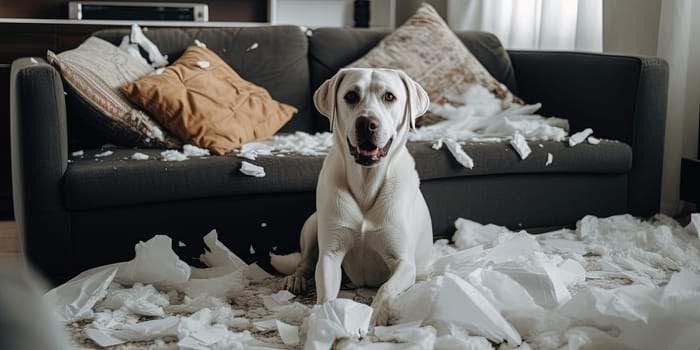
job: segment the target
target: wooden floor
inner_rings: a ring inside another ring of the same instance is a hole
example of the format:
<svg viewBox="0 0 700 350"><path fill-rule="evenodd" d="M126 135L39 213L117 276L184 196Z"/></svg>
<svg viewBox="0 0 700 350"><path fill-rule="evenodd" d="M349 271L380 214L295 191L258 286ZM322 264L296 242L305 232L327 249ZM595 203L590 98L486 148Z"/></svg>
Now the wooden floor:
<svg viewBox="0 0 700 350"><path fill-rule="evenodd" d="M17 235L15 223L14 221L0 221L0 261L17 261L19 252L19 248Z"/></svg>

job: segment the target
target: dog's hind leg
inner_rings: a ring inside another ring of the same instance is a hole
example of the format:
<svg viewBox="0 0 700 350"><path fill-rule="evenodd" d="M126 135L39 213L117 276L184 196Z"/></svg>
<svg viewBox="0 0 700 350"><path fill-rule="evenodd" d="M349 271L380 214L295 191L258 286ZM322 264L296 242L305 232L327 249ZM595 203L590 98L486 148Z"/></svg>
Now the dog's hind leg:
<svg viewBox="0 0 700 350"><path fill-rule="evenodd" d="M299 294L306 290L306 282L311 279L314 273L316 263L318 259L318 243L317 239L318 229L317 214L313 213L306 221L302 228L300 237L301 259L294 273L284 278L282 287L290 291L295 294Z"/></svg>

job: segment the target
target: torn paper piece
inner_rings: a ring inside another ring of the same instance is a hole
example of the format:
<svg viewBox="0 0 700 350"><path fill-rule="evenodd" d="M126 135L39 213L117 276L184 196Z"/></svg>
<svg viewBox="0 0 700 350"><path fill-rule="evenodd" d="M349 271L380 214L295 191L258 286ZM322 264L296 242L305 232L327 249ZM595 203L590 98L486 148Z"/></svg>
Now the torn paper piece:
<svg viewBox="0 0 700 350"><path fill-rule="evenodd" d="M256 263L251 263L246 270L245 277L249 280L255 282L259 282L269 278L274 277L272 275L263 269Z"/></svg>
<svg viewBox="0 0 700 350"><path fill-rule="evenodd" d="M168 63L167 59L163 56L157 46L144 35L141 29L137 24L132 24L131 30L130 39L132 43L136 43L148 53L152 66L157 68L166 66Z"/></svg>
<svg viewBox="0 0 700 350"><path fill-rule="evenodd" d="M587 139L587 142L592 145L596 145L600 143L601 142L600 139L597 138L593 136L589 136Z"/></svg>
<svg viewBox="0 0 700 350"><path fill-rule="evenodd" d="M686 227L685 229L690 233L699 238L700 238L700 214L698 213L692 213L690 222Z"/></svg>
<svg viewBox="0 0 700 350"><path fill-rule="evenodd" d="M464 249L438 258L432 264L432 275L441 275L448 271L460 274L467 274L483 265L483 262L480 260L483 254L483 246L479 245L468 249Z"/></svg>
<svg viewBox="0 0 700 350"><path fill-rule="evenodd" d="M185 144L183 147L183 152L186 156L191 157L198 157L211 155L208 149L201 148L194 145L189 144Z"/></svg>
<svg viewBox="0 0 700 350"><path fill-rule="evenodd" d="M84 151L82 150L77 150L79 151L75 151L70 154L74 157L82 157L84 155Z"/></svg>
<svg viewBox="0 0 700 350"><path fill-rule="evenodd" d="M399 324L425 320L429 318L433 311L433 306L441 288L443 277L440 276L423 281L418 282L397 296L390 304L390 322Z"/></svg>
<svg viewBox="0 0 700 350"><path fill-rule="evenodd" d="M456 160L463 166L468 169L472 169L474 165L473 159L465 152L460 144L455 141L451 139L445 139L444 142L448 149Z"/></svg>
<svg viewBox="0 0 700 350"><path fill-rule="evenodd" d="M169 300L167 296L159 292L151 285L144 285L140 283L136 283L130 288L110 289L106 297L96 307L100 309L106 309L117 310L123 308L136 315L155 317L165 317L164 307L169 305Z"/></svg>
<svg viewBox="0 0 700 350"><path fill-rule="evenodd" d="M194 42L195 45L201 48L205 48L208 47L204 43L197 39L195 39Z"/></svg>
<svg viewBox="0 0 700 350"><path fill-rule="evenodd" d="M300 341L299 334L299 327L288 324L278 320L275 320L277 329L280 337L285 345L298 345Z"/></svg>
<svg viewBox="0 0 700 350"><path fill-rule="evenodd" d="M540 312L542 308L536 304L532 297L525 288L507 275L498 271L488 269L478 268L468 275L468 282L473 286L480 291L483 296L488 299L499 312L509 315L529 315L535 312Z"/></svg>
<svg viewBox="0 0 700 350"><path fill-rule="evenodd" d="M346 299L335 299L314 307L308 319L309 330L307 334L307 339L304 349L311 350L325 350L330 349L336 339L340 337L359 337L363 336L367 333L373 309L369 305L362 304Z"/></svg>
<svg viewBox="0 0 700 350"><path fill-rule="evenodd" d="M513 137L510 141L510 145L514 148L522 160L527 158L531 152L531 150L524 137L520 133L516 132Z"/></svg>
<svg viewBox="0 0 700 350"><path fill-rule="evenodd" d="M251 244L249 248L249 251L251 255L255 255L256 252L252 244Z"/></svg>
<svg viewBox="0 0 700 350"><path fill-rule="evenodd" d="M143 153L137 152L130 157L133 160L145 160L149 159L149 156Z"/></svg>
<svg viewBox="0 0 700 350"><path fill-rule="evenodd" d="M458 218L455 222L456 231L452 238L455 244L458 249L467 249L479 245L483 245L486 247L491 247L501 242L514 238L516 234L505 227L492 224L483 225L479 223L463 218Z"/></svg>
<svg viewBox="0 0 700 350"><path fill-rule="evenodd" d="M123 284L132 284L137 283L152 284L157 288L165 288L179 285L189 280L190 276L190 266L179 259L172 249L172 240L167 236L161 235L157 235L145 242L139 242L135 247L135 258L131 261L119 264L119 270L114 280Z"/></svg>
<svg viewBox="0 0 700 350"><path fill-rule="evenodd" d="M553 155L551 153L547 153L547 159L545 165L546 166L548 166L552 164L553 160Z"/></svg>
<svg viewBox="0 0 700 350"><path fill-rule="evenodd" d="M179 313L193 313L200 310L204 308L208 308L212 309L220 307L229 304L222 298L218 297L214 297L210 295L200 295L194 298L186 296L181 304L173 305L166 306L165 308L168 312Z"/></svg>
<svg viewBox="0 0 700 350"><path fill-rule="evenodd" d="M102 157L106 157L112 155L113 153L112 151L108 150L103 152L93 155L98 158Z"/></svg>
<svg viewBox="0 0 700 350"><path fill-rule="evenodd" d="M268 319L266 320L265 320L253 322L253 325L257 330L262 331L266 331L275 330L277 327L277 320L273 319Z"/></svg>
<svg viewBox="0 0 700 350"><path fill-rule="evenodd" d="M518 345L522 342L521 337L515 328L503 318L495 307L475 288L469 283L454 274L446 273L439 292L434 304L431 319L437 321L454 322L466 328L471 334L483 336L494 342L499 343L506 341L511 345Z"/></svg>
<svg viewBox="0 0 700 350"><path fill-rule="evenodd" d="M197 61L196 64L199 67L205 69L209 67L210 66L210 62L209 61L199 60L201 61Z"/></svg>
<svg viewBox="0 0 700 350"><path fill-rule="evenodd" d="M537 269L532 268L528 269L516 263L500 264L493 267L494 270L504 273L524 287L533 298L537 304L546 309L551 309L555 308L571 299L571 295L563 281L558 280L556 276L549 273L543 268Z"/></svg>
<svg viewBox="0 0 700 350"><path fill-rule="evenodd" d="M219 267L224 267L223 271L229 272L234 272L247 267L248 265L223 244L222 242L218 240L218 232L214 229L204 236L203 240L208 250L199 257L201 262L212 268ZM204 276L199 275L192 277L203 278Z"/></svg>
<svg viewBox="0 0 700 350"><path fill-rule="evenodd" d="M245 161L243 161L240 170L240 172L246 175L250 176L259 177L263 177L265 176L265 172L263 167L255 165Z"/></svg>
<svg viewBox="0 0 700 350"><path fill-rule="evenodd" d="M191 298L195 298L202 295L208 295L216 297L222 297L231 298L241 294L247 285L248 281L245 277L245 269L240 269L240 270L218 277L199 279L194 278L182 284L180 288L185 294Z"/></svg>
<svg viewBox="0 0 700 350"><path fill-rule="evenodd" d="M579 144L585 140L591 135L593 134L593 130L591 128L587 128L582 131L576 133L570 136L568 141L569 145L569 146L573 147Z"/></svg>
<svg viewBox="0 0 700 350"><path fill-rule="evenodd" d="M162 161L183 161L189 159L186 155L182 153L177 150L167 150L160 153L162 157Z"/></svg>
<svg viewBox="0 0 700 350"><path fill-rule="evenodd" d="M432 149L437 150L441 149L443 146L443 139L437 139L439 140L435 140L432 145Z"/></svg>
<svg viewBox="0 0 700 350"><path fill-rule="evenodd" d="M280 273L284 275L290 275L295 272L297 267L301 261L301 253L295 252L290 254L284 255L277 255L270 252L270 262L273 267Z"/></svg>
<svg viewBox="0 0 700 350"><path fill-rule="evenodd" d="M432 326L420 327L422 321L415 321L413 322L384 327L380 326L375 328L374 335L379 341L388 342L405 343L402 348L406 348L409 344L417 346L418 349L433 349L436 338L437 331Z"/></svg>
<svg viewBox="0 0 700 350"><path fill-rule="evenodd" d="M281 290L276 293L269 295L263 297L263 303L267 309L272 311L276 311L280 310L280 308L285 306L291 304L291 300L296 296L290 292L286 290Z"/></svg>
<svg viewBox="0 0 700 350"><path fill-rule="evenodd" d="M86 328L85 331L85 335L101 347L109 347L125 343L128 341L110 335L108 331L103 330L94 328Z"/></svg>
<svg viewBox="0 0 700 350"><path fill-rule="evenodd" d="M252 160L256 160L259 155L272 155L272 146L264 143L258 142L251 142L249 143L243 144L240 148L239 152L239 156L248 159Z"/></svg>
<svg viewBox="0 0 700 350"><path fill-rule="evenodd" d="M246 51L249 51L257 49L259 45L256 41L255 43L254 43L247 48Z"/></svg>
<svg viewBox="0 0 700 350"><path fill-rule="evenodd" d="M135 341L150 341L159 338L177 335L177 329L180 321L180 317L172 316L166 318L135 323L133 324L126 324L120 325L118 329L91 328L91 339L95 340L114 342L119 339L124 342Z"/></svg>
<svg viewBox="0 0 700 350"><path fill-rule="evenodd" d="M118 267L114 266L108 266L86 271L65 283L47 292L44 297L46 304L52 308L54 314L59 321L64 322L73 322L93 317L93 308L95 304L106 296L108 288L117 274Z"/></svg>
<svg viewBox="0 0 700 350"><path fill-rule="evenodd" d="M30 58L30 62L33 64L38 64L38 62L35 58L31 57Z"/></svg>

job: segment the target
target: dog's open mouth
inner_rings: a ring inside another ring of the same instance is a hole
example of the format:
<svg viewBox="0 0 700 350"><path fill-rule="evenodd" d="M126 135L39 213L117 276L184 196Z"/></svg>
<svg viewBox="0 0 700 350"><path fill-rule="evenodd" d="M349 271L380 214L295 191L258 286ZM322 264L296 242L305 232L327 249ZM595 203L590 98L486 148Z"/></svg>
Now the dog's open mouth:
<svg viewBox="0 0 700 350"><path fill-rule="evenodd" d="M356 146L353 146L349 139L347 139L348 145L351 155L355 158L355 162L361 165L366 166L374 165L387 155L393 141L393 136L386 144L384 147L378 147L369 141L361 142Z"/></svg>

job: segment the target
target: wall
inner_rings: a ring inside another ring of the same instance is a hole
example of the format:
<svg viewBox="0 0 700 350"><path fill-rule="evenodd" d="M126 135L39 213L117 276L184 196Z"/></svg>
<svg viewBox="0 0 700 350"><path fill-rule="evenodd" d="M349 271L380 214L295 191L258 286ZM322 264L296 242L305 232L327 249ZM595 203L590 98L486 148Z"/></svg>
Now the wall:
<svg viewBox="0 0 700 350"><path fill-rule="evenodd" d="M396 17L396 25L397 27L404 23L410 16L414 14L419 7L421 3L425 2L431 4L442 17L446 19L447 9L447 0L397 0Z"/></svg>
<svg viewBox="0 0 700 350"><path fill-rule="evenodd" d="M637 54L655 56L657 51L657 41L659 29L659 21L661 10L661 0L605 0L603 6L603 52Z"/></svg>

